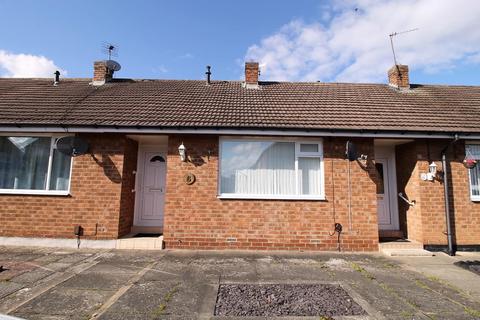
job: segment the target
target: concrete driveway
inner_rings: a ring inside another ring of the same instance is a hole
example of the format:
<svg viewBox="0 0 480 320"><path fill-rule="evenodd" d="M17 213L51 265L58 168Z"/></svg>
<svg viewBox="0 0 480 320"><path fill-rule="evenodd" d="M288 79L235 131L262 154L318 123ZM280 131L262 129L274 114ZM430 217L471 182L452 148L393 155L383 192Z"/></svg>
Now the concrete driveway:
<svg viewBox="0 0 480 320"><path fill-rule="evenodd" d="M340 285L356 303L365 310L366 315L333 318L338 319L480 319L480 301L475 295L475 290L466 290L440 278L414 271L414 266L407 261L398 261L375 254L311 253L255 253L233 252L161 251L116 251L8 248L0 246L0 264L5 270L0 273L0 313L27 319L250 319L265 319L265 317L222 317L214 316L219 284L309 284L314 283ZM480 277L472 273L477 282L473 287L480 286ZM309 319L330 319L325 317L316 316ZM458 273L466 272L470 272L459 268Z"/></svg>

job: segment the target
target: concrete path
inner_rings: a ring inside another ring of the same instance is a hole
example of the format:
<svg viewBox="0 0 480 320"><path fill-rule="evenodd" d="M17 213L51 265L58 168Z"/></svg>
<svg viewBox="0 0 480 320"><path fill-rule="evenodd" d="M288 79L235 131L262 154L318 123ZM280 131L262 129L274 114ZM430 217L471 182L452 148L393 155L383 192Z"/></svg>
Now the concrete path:
<svg viewBox="0 0 480 320"><path fill-rule="evenodd" d="M299 253L265 253L173 251L114 251L10 248L0 247L0 262L7 270L0 273L0 312L27 319L103 319L265 319L261 318L232 317L224 318L214 316L218 285L228 283L331 283L341 285L353 299L367 312L367 316L340 317L336 319L480 319L480 300L469 291L465 291L435 278L412 270L411 265L376 254ZM476 283L480 283L480 278L474 274ZM464 272L459 267L452 272ZM300 317L299 319L320 319Z"/></svg>
<svg viewBox="0 0 480 320"><path fill-rule="evenodd" d="M457 290L461 290L475 298L480 300L480 276L470 271L457 267L454 263L461 261L480 261L480 252L457 252L456 256L450 256L444 253L435 253L435 256L431 257L391 257L392 260L403 264L408 269L425 274L429 278L440 282L444 282L446 285L455 287Z"/></svg>

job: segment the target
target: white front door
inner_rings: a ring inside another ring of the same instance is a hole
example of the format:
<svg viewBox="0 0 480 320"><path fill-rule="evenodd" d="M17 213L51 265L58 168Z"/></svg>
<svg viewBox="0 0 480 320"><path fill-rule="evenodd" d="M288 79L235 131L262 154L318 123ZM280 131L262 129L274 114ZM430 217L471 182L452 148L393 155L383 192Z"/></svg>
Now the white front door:
<svg viewBox="0 0 480 320"><path fill-rule="evenodd" d="M143 168L142 177L140 180L139 191L140 193L138 198L140 202L138 208L136 225L143 226L149 226L156 227L163 226L163 216L165 192L166 164L166 158L164 154L160 152L145 151L143 155Z"/></svg>
<svg viewBox="0 0 480 320"><path fill-rule="evenodd" d="M376 186L377 192L377 204L378 222L380 226L390 225L392 218L389 206L389 200L390 196L388 178L388 161L385 159L379 159L375 159L375 164L377 175L377 182Z"/></svg>
<svg viewBox="0 0 480 320"><path fill-rule="evenodd" d="M397 187L396 182L395 150L393 146L386 147L376 147L375 152L375 166L377 174L376 192L377 194L377 209L379 229L382 230L399 230L398 201Z"/></svg>

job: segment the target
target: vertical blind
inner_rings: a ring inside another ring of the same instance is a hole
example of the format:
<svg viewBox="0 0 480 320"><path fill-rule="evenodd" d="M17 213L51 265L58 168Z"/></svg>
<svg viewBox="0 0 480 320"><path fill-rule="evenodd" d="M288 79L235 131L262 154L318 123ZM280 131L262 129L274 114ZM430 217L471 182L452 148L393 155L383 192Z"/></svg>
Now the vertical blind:
<svg viewBox="0 0 480 320"><path fill-rule="evenodd" d="M478 161L479 162L474 168L470 169L470 182L471 196L473 197L480 198L480 149L480 145L475 145L471 144L473 145L466 145L466 156L468 157L472 157Z"/></svg>

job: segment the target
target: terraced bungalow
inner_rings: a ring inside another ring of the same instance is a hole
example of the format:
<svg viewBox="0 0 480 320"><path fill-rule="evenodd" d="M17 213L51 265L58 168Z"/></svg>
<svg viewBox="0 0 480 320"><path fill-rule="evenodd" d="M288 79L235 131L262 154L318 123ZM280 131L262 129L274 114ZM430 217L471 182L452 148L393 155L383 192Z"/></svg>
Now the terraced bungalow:
<svg viewBox="0 0 480 320"><path fill-rule="evenodd" d="M244 81L213 81L208 70L206 80L171 80L123 79L112 77L117 67L112 61L96 61L93 79L34 79L0 79L0 244L126 248L296 250L377 251L380 241L397 240L431 250L478 250L480 246L480 139L480 87L410 84L407 65L395 65L388 72L388 82L379 84L259 81L259 63L246 62Z"/></svg>

